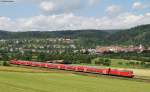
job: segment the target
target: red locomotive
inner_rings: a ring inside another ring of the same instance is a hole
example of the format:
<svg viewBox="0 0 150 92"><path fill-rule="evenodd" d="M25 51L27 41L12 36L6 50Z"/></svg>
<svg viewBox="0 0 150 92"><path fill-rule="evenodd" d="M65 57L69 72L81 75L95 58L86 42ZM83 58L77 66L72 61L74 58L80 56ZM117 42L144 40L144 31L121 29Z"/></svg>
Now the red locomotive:
<svg viewBox="0 0 150 92"><path fill-rule="evenodd" d="M123 70L114 69L108 68L104 69L100 69L92 67L84 66L76 66L61 64L59 64L45 63L39 62L27 61L15 60L11 60L10 62L11 64L20 65L31 66L36 67L40 67L54 69L66 70L71 71L81 72L90 73L102 74L107 75L111 75L125 77L133 78L134 76L133 71Z"/></svg>

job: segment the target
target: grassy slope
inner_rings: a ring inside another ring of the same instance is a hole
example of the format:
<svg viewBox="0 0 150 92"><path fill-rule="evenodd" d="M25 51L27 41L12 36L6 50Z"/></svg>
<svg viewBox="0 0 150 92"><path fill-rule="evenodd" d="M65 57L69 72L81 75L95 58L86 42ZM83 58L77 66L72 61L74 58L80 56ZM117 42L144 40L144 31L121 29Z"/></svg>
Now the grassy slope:
<svg viewBox="0 0 150 92"><path fill-rule="evenodd" d="M134 63L139 62L140 64L141 61L134 60L130 60L120 59L111 59L111 67L115 67L124 68L142 68L140 66L136 66L126 65L126 63L132 62L136 62ZM94 59L92 60L94 61L100 59L98 58ZM122 62L124 64L121 65L117 63Z"/></svg>
<svg viewBox="0 0 150 92"><path fill-rule="evenodd" d="M76 75L68 73L41 73L43 72L37 73L27 73L23 70L21 74L21 72L12 72L0 71L0 92L149 92L149 90L150 84L148 83L131 81L127 80L110 79L106 78L99 78L84 76ZM10 68L7 70L14 70L16 71L18 69L16 68ZM34 70L30 69L26 69L27 72L27 70L32 72ZM19 71L21 71L20 68L18 68ZM3 69L5 68L3 67L2 67ZM0 68L1 70L1 66Z"/></svg>
<svg viewBox="0 0 150 92"><path fill-rule="evenodd" d="M137 76L141 76L150 78L150 69L143 69L139 67L135 67L127 65L125 65L126 62L139 62L141 61L131 60L117 59L111 59L112 63L111 66L107 67L108 66L103 66L92 64L81 64L79 65L93 66L97 67L98 68L107 68L111 67L109 68L120 69L129 70L133 70L134 74ZM122 62L125 63L123 65L119 65L118 62ZM93 60L98 60L98 58L97 58Z"/></svg>

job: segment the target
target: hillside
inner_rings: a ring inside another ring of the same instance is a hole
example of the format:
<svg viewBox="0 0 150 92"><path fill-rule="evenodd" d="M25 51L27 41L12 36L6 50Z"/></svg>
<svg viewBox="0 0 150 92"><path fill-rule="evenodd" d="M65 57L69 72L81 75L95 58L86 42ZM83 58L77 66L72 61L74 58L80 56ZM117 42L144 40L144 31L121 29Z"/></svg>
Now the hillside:
<svg viewBox="0 0 150 92"><path fill-rule="evenodd" d="M109 39L115 44L126 44L124 45L128 44L126 45L131 44L139 45L138 44L150 45L150 25L144 25L136 27L130 29L117 32L111 35L110 35Z"/></svg>
<svg viewBox="0 0 150 92"><path fill-rule="evenodd" d="M51 31L53 32L47 31L35 31L19 32L12 32L4 31L0 30L0 39L12 39L23 38L21 39L26 38L55 38L66 37L70 38L75 39L79 37L86 37L90 38L88 37L94 38L92 37L97 38L101 37L100 38L102 39L106 37L109 33L99 30L77 30L71 31L73 30L58 31Z"/></svg>
<svg viewBox="0 0 150 92"><path fill-rule="evenodd" d="M88 47L89 46L95 47L97 45L103 45L118 44L122 44L127 45L132 44L137 45L139 44L150 45L150 24L146 25L144 25L136 27L129 29L121 30L117 30L117 32L115 32L115 30L81 30L74 30L56 31L48 32L50 31L38 31L20 32L16 32L0 31L0 39L19 39L42 38L61 38L59 37L67 38L78 39L75 41L80 44Z"/></svg>

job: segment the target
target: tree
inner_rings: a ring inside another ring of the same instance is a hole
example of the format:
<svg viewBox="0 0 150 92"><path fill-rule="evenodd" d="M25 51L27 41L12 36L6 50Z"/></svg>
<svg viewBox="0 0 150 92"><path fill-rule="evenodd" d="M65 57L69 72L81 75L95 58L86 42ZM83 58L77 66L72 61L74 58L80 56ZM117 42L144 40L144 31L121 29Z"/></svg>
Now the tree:
<svg viewBox="0 0 150 92"><path fill-rule="evenodd" d="M6 61L4 61L3 64L3 66L9 66L9 63Z"/></svg>
<svg viewBox="0 0 150 92"><path fill-rule="evenodd" d="M4 53L3 55L2 53L2 60L5 61L9 61L9 56L8 55Z"/></svg>
<svg viewBox="0 0 150 92"><path fill-rule="evenodd" d="M95 58L97 59L92 60L91 64L93 64L100 65L102 60L99 58Z"/></svg>
<svg viewBox="0 0 150 92"><path fill-rule="evenodd" d="M44 53L40 53L37 58L38 61L45 61L45 54Z"/></svg>
<svg viewBox="0 0 150 92"><path fill-rule="evenodd" d="M150 68L150 64L145 64L144 67L146 68Z"/></svg>
<svg viewBox="0 0 150 92"><path fill-rule="evenodd" d="M119 65L123 65L123 62L118 62Z"/></svg>
<svg viewBox="0 0 150 92"><path fill-rule="evenodd" d="M103 65L110 66L111 64L111 60L109 59L104 59Z"/></svg>
<svg viewBox="0 0 150 92"><path fill-rule="evenodd" d="M99 63L106 66L110 66L111 64L111 60L107 58L100 58L99 61L98 61L95 63Z"/></svg>
<svg viewBox="0 0 150 92"><path fill-rule="evenodd" d="M143 61L140 63L143 67L145 64L145 62Z"/></svg>

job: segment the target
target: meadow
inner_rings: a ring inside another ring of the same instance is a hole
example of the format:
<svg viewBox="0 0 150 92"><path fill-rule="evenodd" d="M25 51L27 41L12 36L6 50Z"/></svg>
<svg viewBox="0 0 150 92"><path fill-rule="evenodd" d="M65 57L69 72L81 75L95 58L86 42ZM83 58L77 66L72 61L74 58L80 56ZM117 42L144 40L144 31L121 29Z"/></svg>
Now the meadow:
<svg viewBox="0 0 150 92"><path fill-rule="evenodd" d="M42 70L30 69L18 67L0 67L0 92L149 92L150 83L143 82L139 82L128 80L124 80L100 77L94 77L78 75L70 73L60 73Z"/></svg>
<svg viewBox="0 0 150 92"><path fill-rule="evenodd" d="M141 76L139 77L149 78L150 80L150 68L147 68L135 67L128 65L124 64L126 63L133 62L139 62L141 61L132 60L118 59L111 59L111 66L105 66L93 64L74 64L77 65L82 65L95 67L100 68L110 68L115 69L128 70L132 70L134 72L135 76ZM117 63L122 62L122 65L121 65ZM93 60L98 60L98 58L97 58Z"/></svg>

